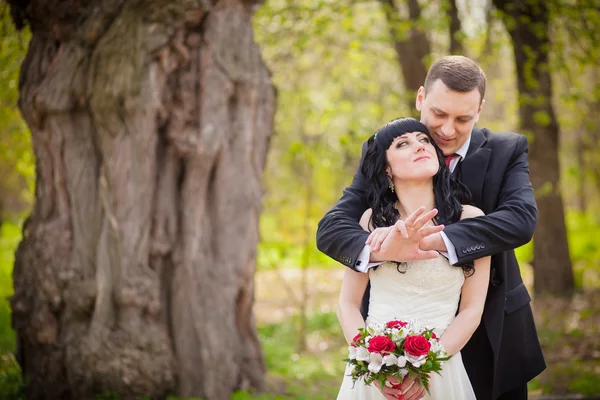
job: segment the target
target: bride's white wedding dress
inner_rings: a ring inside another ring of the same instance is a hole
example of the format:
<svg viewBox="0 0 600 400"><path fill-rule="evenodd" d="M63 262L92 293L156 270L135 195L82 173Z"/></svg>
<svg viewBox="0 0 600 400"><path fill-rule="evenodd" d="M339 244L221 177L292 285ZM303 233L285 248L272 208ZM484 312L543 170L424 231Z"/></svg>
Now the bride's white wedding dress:
<svg viewBox="0 0 600 400"><path fill-rule="evenodd" d="M434 259L410 262L400 265L400 270L406 269L405 273L398 272L396 264L388 261L369 271L369 276L371 285L369 311L367 323L384 323L391 320L415 320L427 328L435 328L436 335L440 337L455 317L458 306L462 285L465 279L462 268L452 267L444 257L440 256ZM430 383L430 396L426 395L423 399L436 400L475 400L475 396L463 364L460 353L456 353L450 360L443 363L441 375L433 374ZM354 384L347 368L337 400L386 400L375 385L366 386L361 379Z"/></svg>

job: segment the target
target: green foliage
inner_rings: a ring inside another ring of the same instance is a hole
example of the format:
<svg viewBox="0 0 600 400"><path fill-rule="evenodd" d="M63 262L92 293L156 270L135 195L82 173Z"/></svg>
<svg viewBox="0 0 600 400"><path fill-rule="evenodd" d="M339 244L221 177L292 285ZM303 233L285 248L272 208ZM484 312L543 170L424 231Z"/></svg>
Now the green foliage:
<svg viewBox="0 0 600 400"><path fill-rule="evenodd" d="M600 185L600 158L596 157L600 149L600 84L600 65L597 61L600 57L600 15L597 9L597 2L585 0L549 2L552 19L552 48L550 54L550 68L553 74L553 83L556 94L554 100L561 131L561 141L562 193L569 207L589 212L594 219L600 213Z"/></svg>
<svg viewBox="0 0 600 400"><path fill-rule="evenodd" d="M308 334L307 340L309 351L304 353L297 353L296 347L299 340L297 326L299 317L296 316L277 324L271 324L259 328L259 336L263 349L267 366L271 379L279 379L285 381L287 388L287 394L296 399L327 399L334 398L339 387L345 366L342 360L347 356L345 342L335 313L312 312L308 316L307 330Z"/></svg>
<svg viewBox="0 0 600 400"><path fill-rule="evenodd" d="M21 239L21 233L20 226L11 222L7 222L0 227L0 355L15 349L15 339L14 332L11 328L10 315L10 305L8 299L13 293L12 272L14 261L14 253L18 244Z"/></svg>
<svg viewBox="0 0 600 400"><path fill-rule="evenodd" d="M25 400L25 397L23 389L23 383L20 369L12 353L2 353L0 356L0 400Z"/></svg>
<svg viewBox="0 0 600 400"><path fill-rule="evenodd" d="M570 255L573 266L576 287L580 289L590 289L600 287L600 243L597 238L600 237L600 216L574 210L569 210L566 215L566 224ZM533 240L525 245L515 250L516 256L521 265L530 264L533 260Z"/></svg>
<svg viewBox="0 0 600 400"><path fill-rule="evenodd" d="M568 387L575 392L583 394L585 396L590 396L600 394L600 379L598 379L599 375L596 368L600 367L600 363L596 362L597 366L587 367L581 363L576 363L571 370L574 377Z"/></svg>
<svg viewBox="0 0 600 400"><path fill-rule="evenodd" d="M260 225L261 239L258 256L258 268L298 267L304 264L337 267L337 263L319 253L315 246L315 234L318 221L341 195L344 188L349 185L357 168L362 144L376 129L391 119L409 114L404 97L416 94L404 92L398 59L390 35L385 15L379 3L369 2L306 0L268 1L255 13L254 24L255 36L278 91L278 101L275 119L275 136L271 142L264 179L265 193ZM486 37L487 26L480 24L477 11L465 10L473 20L466 39L467 49L473 52L480 52L486 38L493 46L482 62L488 74L488 100L482 118L482 126L505 131L515 129L517 105L514 77L508 36L495 24ZM432 44L436 57L446 51L447 44L443 34L448 24L440 4L433 2L424 7L423 18L427 20L427 29L437 31Z"/></svg>
<svg viewBox="0 0 600 400"><path fill-rule="evenodd" d="M22 392L22 379L20 369L14 357L13 353L15 349L15 334L11 327L11 312L8 298L13 294L12 273L14 261L14 252L21 238L21 234L20 227L13 223L9 222L4 224L0 228L0 400L11 400L24 399L24 395Z"/></svg>
<svg viewBox="0 0 600 400"><path fill-rule="evenodd" d="M255 35L267 64L273 73L273 81L278 91L278 106L275 118L275 136L272 140L264 177L265 193L263 214L261 218L261 242L259 250L259 267L266 268L285 265L299 266L305 263L327 265L336 265L316 250L315 237L317 222L340 195L343 188L349 184L356 169L362 142L380 126L387 121L404 114L399 97L402 89L395 53L390 41L384 16L376 3L328 2L313 0L295 0L291 1L270 1L260 8L254 18Z"/></svg>
<svg viewBox="0 0 600 400"><path fill-rule="evenodd" d="M567 214L567 222L569 247L571 259L574 264L575 283L577 288L595 288L600 287L600 243L598 239L600 236L600 216L594 215L587 213L572 211Z"/></svg>
<svg viewBox="0 0 600 400"><path fill-rule="evenodd" d="M0 219L13 218L27 210L31 205L33 198L33 189L35 176L34 164L29 131L21 117L17 107L19 69L26 52L26 45L30 37L29 31L16 32L10 19L6 5L0 3L0 191L2 195L0 199Z"/></svg>
<svg viewBox="0 0 600 400"><path fill-rule="evenodd" d="M13 293L12 273L14 261L14 253L21 238L20 220L33 201L33 190L35 178L35 165L31 146L29 130L21 117L17 107L18 93L18 81L20 65L25 55L30 33L26 30L20 33L16 32L10 19L6 3L0 3L0 215L0 400L9 400L24 399L23 384L19 366L14 357L15 345L15 334L11 327L11 314L9 298Z"/></svg>

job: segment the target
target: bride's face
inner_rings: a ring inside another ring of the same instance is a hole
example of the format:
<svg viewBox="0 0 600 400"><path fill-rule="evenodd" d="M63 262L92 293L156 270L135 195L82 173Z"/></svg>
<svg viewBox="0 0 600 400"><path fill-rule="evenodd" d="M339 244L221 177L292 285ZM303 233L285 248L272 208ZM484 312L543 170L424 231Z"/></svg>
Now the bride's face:
<svg viewBox="0 0 600 400"><path fill-rule="evenodd" d="M421 132L410 132L395 138L386 152L386 155L389 165L386 170L388 176L392 176L395 181L421 181L431 179L438 171L440 166L436 151L427 135Z"/></svg>

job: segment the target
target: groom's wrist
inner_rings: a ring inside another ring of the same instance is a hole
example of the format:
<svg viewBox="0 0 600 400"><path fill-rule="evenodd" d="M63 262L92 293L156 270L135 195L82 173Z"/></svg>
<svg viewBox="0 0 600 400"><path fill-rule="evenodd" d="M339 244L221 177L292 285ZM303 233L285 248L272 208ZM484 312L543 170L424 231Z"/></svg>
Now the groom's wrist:
<svg viewBox="0 0 600 400"><path fill-rule="evenodd" d="M448 251L446 244L442 237L442 233L435 233L421 240L419 244L419 248L424 251L435 250L433 251L444 252Z"/></svg>

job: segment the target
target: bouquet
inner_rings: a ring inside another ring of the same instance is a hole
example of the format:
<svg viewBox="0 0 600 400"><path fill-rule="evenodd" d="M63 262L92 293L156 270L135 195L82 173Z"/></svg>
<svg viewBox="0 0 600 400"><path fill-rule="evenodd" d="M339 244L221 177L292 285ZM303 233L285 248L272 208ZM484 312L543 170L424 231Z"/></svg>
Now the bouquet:
<svg viewBox="0 0 600 400"><path fill-rule="evenodd" d="M382 324L371 324L365 328L361 328L349 347L349 356L345 361L352 366L351 375L354 383L360 379L364 379L365 384L369 385L377 380L383 388L389 376L393 376L401 381L408 376L415 377L422 386L429 392L429 380L431 371L439 374L443 362L449 359L439 339L431 329L426 329L417 323L395 320Z"/></svg>

